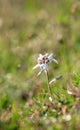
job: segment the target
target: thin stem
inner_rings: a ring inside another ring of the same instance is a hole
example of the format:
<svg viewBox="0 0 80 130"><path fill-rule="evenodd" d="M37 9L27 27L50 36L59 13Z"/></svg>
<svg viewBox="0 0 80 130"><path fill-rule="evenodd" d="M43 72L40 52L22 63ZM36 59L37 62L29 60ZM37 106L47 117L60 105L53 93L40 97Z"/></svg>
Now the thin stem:
<svg viewBox="0 0 80 130"><path fill-rule="evenodd" d="M48 88L49 91L52 98L52 93L50 87L49 81L49 77L48 70L45 71L47 80Z"/></svg>

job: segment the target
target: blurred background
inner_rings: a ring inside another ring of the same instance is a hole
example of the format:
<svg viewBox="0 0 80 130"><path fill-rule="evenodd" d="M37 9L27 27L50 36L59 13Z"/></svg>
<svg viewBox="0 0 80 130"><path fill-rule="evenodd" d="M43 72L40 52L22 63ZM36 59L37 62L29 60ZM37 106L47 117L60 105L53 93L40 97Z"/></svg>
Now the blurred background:
<svg viewBox="0 0 80 130"><path fill-rule="evenodd" d="M34 112L38 117L41 110L36 106L34 99L44 103L44 96L40 97L39 93L43 93L47 90L46 83L46 79L44 74L37 78L37 74L39 70L32 71L32 69L37 63L38 54L53 53L56 60L58 60L59 64L51 63L49 70L49 75L50 79L62 74L62 79L51 86L60 88L59 87L67 86L67 83L73 82L76 87L80 86L80 76L77 80L73 75L80 72L80 0L0 0L0 130L25 130L29 129L34 130L41 130L46 129L53 130L53 126L47 120L47 123L41 124L40 120L36 116L36 121L34 122L28 119L35 116ZM54 128L54 130L62 130L63 125L57 124Z"/></svg>

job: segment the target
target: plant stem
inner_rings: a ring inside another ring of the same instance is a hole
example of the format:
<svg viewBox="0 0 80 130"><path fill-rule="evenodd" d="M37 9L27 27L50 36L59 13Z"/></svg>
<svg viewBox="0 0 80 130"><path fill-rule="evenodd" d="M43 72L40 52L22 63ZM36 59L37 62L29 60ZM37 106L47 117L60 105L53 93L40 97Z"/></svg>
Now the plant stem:
<svg viewBox="0 0 80 130"><path fill-rule="evenodd" d="M48 87L49 93L50 91L50 95L52 98L52 93L50 87L49 81L49 77L48 70L45 71L47 80Z"/></svg>

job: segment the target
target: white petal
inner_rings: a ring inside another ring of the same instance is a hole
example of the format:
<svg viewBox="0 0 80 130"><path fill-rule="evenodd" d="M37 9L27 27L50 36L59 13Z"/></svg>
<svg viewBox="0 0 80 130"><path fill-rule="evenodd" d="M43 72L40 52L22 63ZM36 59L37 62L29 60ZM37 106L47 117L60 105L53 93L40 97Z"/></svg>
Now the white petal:
<svg viewBox="0 0 80 130"><path fill-rule="evenodd" d="M57 65L58 63L58 61L56 59L52 59L52 61L56 63Z"/></svg>
<svg viewBox="0 0 80 130"><path fill-rule="evenodd" d="M45 63L42 67L44 70L47 70L49 66L47 66L49 65Z"/></svg>
<svg viewBox="0 0 80 130"><path fill-rule="evenodd" d="M42 54L39 54L39 55L40 60L43 56Z"/></svg>
<svg viewBox="0 0 80 130"><path fill-rule="evenodd" d="M48 64L46 63L42 63L44 64L39 64L41 69L48 69Z"/></svg>
<svg viewBox="0 0 80 130"><path fill-rule="evenodd" d="M48 58L52 58L53 57L53 53L51 53L48 57Z"/></svg>
<svg viewBox="0 0 80 130"><path fill-rule="evenodd" d="M44 63L40 64L39 63L40 68L43 68L44 67Z"/></svg>
<svg viewBox="0 0 80 130"><path fill-rule="evenodd" d="M44 70L45 69L41 69L41 71L39 71L39 74L38 72L37 76L40 76Z"/></svg>
<svg viewBox="0 0 80 130"><path fill-rule="evenodd" d="M43 56L49 56L49 54L47 53Z"/></svg>
<svg viewBox="0 0 80 130"><path fill-rule="evenodd" d="M33 67L33 70L41 66L38 64L37 65Z"/></svg>
<svg viewBox="0 0 80 130"><path fill-rule="evenodd" d="M41 75L42 73L43 72L48 69L48 64L41 64L43 65L39 67L41 67L41 69L38 74L37 76Z"/></svg>
<svg viewBox="0 0 80 130"><path fill-rule="evenodd" d="M50 54L48 57L49 61L52 62L53 58L53 54Z"/></svg>

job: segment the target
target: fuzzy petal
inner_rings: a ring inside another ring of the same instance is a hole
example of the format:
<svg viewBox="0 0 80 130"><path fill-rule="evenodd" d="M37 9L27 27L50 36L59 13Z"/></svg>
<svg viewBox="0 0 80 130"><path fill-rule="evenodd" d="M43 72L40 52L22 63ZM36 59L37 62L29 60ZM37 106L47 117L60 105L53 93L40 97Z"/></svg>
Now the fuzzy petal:
<svg viewBox="0 0 80 130"><path fill-rule="evenodd" d="M53 53L52 53L47 57L50 58L53 56Z"/></svg>
<svg viewBox="0 0 80 130"><path fill-rule="evenodd" d="M33 70L41 66L38 64L37 65L33 67Z"/></svg>
<svg viewBox="0 0 80 130"><path fill-rule="evenodd" d="M57 60L53 58L52 61L56 63L57 65L58 63L58 61Z"/></svg>
<svg viewBox="0 0 80 130"><path fill-rule="evenodd" d="M44 71L44 69L41 69L37 75L38 76L40 76Z"/></svg>

